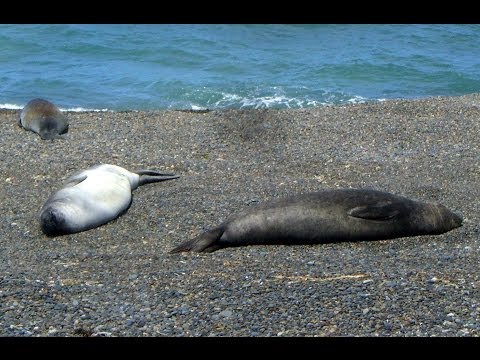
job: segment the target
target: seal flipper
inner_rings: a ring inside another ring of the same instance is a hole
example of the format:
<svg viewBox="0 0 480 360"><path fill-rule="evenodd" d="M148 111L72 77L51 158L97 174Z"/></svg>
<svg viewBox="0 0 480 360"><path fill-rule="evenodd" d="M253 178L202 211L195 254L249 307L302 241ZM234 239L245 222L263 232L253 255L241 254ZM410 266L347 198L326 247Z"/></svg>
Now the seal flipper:
<svg viewBox="0 0 480 360"><path fill-rule="evenodd" d="M181 244L170 251L170 253L189 252L189 251L196 252L205 252L209 253L217 250L223 247L218 241L224 232L224 226L219 226Z"/></svg>
<svg viewBox="0 0 480 360"><path fill-rule="evenodd" d="M173 176L176 174L170 173L161 173L153 170L143 169L144 170L139 170L135 172L139 175L145 175L162 176Z"/></svg>
<svg viewBox="0 0 480 360"><path fill-rule="evenodd" d="M136 173L141 176L139 178L138 186L141 186L145 184L152 183L169 180L176 179L180 177L178 175L170 174L166 174L148 170L141 170L137 172Z"/></svg>
<svg viewBox="0 0 480 360"><path fill-rule="evenodd" d="M84 172L80 172L77 174L75 174L68 178L64 184L64 187L72 187L77 185L85 180L88 176L87 174L81 174Z"/></svg>
<svg viewBox="0 0 480 360"><path fill-rule="evenodd" d="M389 220L397 216L400 212L397 206L393 202L389 201L382 201L374 204L367 205L363 206L354 207L348 211L348 215L352 217L364 219L369 220L373 220L382 221Z"/></svg>

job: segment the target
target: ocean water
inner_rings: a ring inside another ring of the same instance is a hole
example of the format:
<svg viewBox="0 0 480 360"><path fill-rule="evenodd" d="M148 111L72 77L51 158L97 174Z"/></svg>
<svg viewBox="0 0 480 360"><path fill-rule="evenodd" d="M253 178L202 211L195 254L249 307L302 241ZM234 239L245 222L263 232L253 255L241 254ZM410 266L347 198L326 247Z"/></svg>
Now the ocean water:
<svg viewBox="0 0 480 360"><path fill-rule="evenodd" d="M0 24L0 108L22 108L31 98L40 97L50 100L65 110L118 110L261 108L298 108L399 98L413 99L434 96L451 96L480 92L480 25L472 24L296 24L16 24Z"/></svg>

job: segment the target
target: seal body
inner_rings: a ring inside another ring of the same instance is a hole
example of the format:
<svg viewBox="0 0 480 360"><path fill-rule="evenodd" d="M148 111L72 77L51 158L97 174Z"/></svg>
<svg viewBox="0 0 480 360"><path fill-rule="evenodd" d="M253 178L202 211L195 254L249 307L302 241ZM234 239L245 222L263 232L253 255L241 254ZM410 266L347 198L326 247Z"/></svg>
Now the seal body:
<svg viewBox="0 0 480 360"><path fill-rule="evenodd" d="M440 234L461 226L463 219L442 205L421 202L381 191L366 189L336 189L316 192L277 200L254 206L235 215L217 227L172 249L172 253L187 251L202 252L210 252L227 247L262 244L316 244L332 242L377 240L429 234Z"/></svg>
<svg viewBox="0 0 480 360"><path fill-rule="evenodd" d="M143 184L174 179L179 177L172 174L164 174L150 170L141 170L137 172L131 172L119 166L107 164L101 164L79 172L69 177L61 189L50 196L40 211L40 221L42 230L46 235L53 236L78 232L97 227L116 218L128 209L132 200L132 191Z"/></svg>
<svg viewBox="0 0 480 360"><path fill-rule="evenodd" d="M18 124L25 129L39 134L41 138L45 140L49 139L50 140L58 138L62 138L61 134L67 133L69 125L67 117L52 103L43 99L37 98L28 102L22 110L19 117Z"/></svg>

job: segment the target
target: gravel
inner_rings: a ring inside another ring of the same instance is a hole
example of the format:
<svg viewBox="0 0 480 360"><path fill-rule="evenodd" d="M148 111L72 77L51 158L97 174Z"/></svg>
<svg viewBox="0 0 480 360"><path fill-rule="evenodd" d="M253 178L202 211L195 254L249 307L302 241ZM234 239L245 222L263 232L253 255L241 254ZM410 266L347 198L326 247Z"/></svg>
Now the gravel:
<svg viewBox="0 0 480 360"><path fill-rule="evenodd" d="M17 110L0 110L1 157L0 174L0 336L259 336L479 336L479 265L480 93L466 96L390 101L290 110L243 110L123 112L67 112L71 124L66 140L44 141L37 135L16 125ZM223 249L210 254L168 254L175 246L226 219L229 215L248 206L274 198L321 189L366 186L426 201L439 202L465 217L463 226L445 234L380 241L302 246L251 246ZM53 238L41 234L37 214L49 195L72 173L99 163L113 163L129 170L150 169L175 172L180 179L142 186L134 191L131 208L116 220L86 232Z"/></svg>

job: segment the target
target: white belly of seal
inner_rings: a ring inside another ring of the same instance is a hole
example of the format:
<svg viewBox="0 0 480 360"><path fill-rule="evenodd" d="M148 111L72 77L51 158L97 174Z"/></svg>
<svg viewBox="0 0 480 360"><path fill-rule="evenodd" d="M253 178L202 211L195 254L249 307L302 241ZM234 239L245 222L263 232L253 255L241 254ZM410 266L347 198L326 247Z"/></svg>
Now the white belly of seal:
<svg viewBox="0 0 480 360"><path fill-rule="evenodd" d="M93 171L88 173L87 179L72 187L68 187L61 190L62 195L71 199L72 208L72 212L71 216L74 218L78 217L78 220L83 223L100 223L105 222L117 217L123 211L128 207L131 201L131 191L130 182L125 176L106 172L95 172Z"/></svg>

